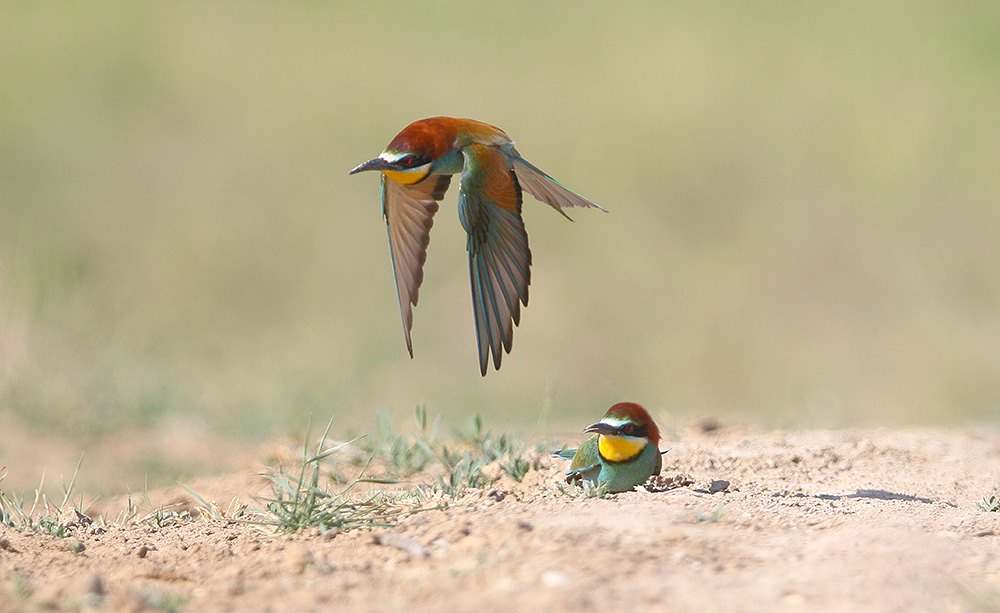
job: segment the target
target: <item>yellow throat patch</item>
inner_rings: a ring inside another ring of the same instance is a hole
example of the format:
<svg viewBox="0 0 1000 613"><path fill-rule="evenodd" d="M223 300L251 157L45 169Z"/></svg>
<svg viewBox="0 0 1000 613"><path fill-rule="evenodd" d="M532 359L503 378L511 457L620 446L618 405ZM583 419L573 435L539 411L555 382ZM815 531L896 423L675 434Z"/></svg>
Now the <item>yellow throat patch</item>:
<svg viewBox="0 0 1000 613"><path fill-rule="evenodd" d="M600 455L605 459L612 462L622 462L632 459L640 453L648 443L648 439L636 437L623 437L611 435L599 435L598 447Z"/></svg>
<svg viewBox="0 0 1000 613"><path fill-rule="evenodd" d="M401 184L406 185L414 184L424 179L428 175L430 168L428 163L427 165L406 171L383 170L382 172L389 178Z"/></svg>

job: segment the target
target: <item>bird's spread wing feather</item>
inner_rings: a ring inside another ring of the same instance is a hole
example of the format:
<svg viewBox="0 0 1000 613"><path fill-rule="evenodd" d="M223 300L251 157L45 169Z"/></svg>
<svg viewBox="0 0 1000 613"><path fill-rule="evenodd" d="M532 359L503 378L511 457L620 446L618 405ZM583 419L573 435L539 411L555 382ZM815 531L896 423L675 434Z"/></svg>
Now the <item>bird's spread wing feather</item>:
<svg viewBox="0 0 1000 613"><path fill-rule="evenodd" d="M605 209L569 189L535 166L515 153L512 154L513 168L522 187L539 200L548 204L569 219L568 215L561 209L565 207L577 207Z"/></svg>
<svg viewBox="0 0 1000 613"><path fill-rule="evenodd" d="M413 354L410 332L412 325L412 307L417 304L419 288L423 279L422 267L425 262L430 230L433 224L433 216L439 208L437 203L444 195L450 183L451 175L432 175L415 185L403 185L382 175L382 195L383 213L387 226L396 285L407 347L411 358Z"/></svg>
<svg viewBox="0 0 1000 613"><path fill-rule="evenodd" d="M503 155L494 148L483 145L471 145L463 148L464 162L459 199L459 211L462 224L468 234L467 246L469 254L471 285L481 370L485 376L491 352L495 368L499 369L503 353L511 350L513 327L519 323L520 305L527 305L531 258L527 236L521 216L521 189L513 172L507 167Z"/></svg>

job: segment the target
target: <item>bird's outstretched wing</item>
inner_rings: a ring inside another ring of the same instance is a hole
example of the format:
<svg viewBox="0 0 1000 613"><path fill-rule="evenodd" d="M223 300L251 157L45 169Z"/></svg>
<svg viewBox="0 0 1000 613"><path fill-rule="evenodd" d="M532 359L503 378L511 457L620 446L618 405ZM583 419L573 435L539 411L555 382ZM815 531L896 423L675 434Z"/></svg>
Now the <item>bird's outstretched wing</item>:
<svg viewBox="0 0 1000 613"><path fill-rule="evenodd" d="M531 258L527 236L521 216L522 191L514 174L507 166L503 155L494 148L483 145L471 145L463 148L464 162L459 199L460 220L468 235L467 246L469 256L471 285L481 370L485 376L491 352L495 368L499 369L503 353L511 351L513 327L519 323L520 305L527 305Z"/></svg>
<svg viewBox="0 0 1000 613"><path fill-rule="evenodd" d="M415 185L403 185L383 175L381 177L381 188L383 212L387 225L394 274L408 352L413 356L410 333L412 325L412 307L417 304L419 288L423 279L422 267L425 262L430 230L433 224L433 216L439 208L437 202L443 198L451 179L451 175L432 175Z"/></svg>
<svg viewBox="0 0 1000 613"><path fill-rule="evenodd" d="M547 203L569 219L569 216L561 209L569 207L597 208L606 212L604 208L592 202L561 184L546 173L521 157L514 151L511 155L513 162L513 168L519 182L522 187L540 201Z"/></svg>

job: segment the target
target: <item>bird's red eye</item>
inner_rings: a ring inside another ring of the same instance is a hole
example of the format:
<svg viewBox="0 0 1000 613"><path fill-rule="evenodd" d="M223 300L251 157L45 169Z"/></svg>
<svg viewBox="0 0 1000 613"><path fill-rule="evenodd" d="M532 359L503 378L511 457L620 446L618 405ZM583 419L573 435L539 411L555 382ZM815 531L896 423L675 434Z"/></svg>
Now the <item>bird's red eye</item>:
<svg viewBox="0 0 1000 613"><path fill-rule="evenodd" d="M634 424L628 423L623 426L622 431L626 434L630 435L634 433L636 428Z"/></svg>
<svg viewBox="0 0 1000 613"><path fill-rule="evenodd" d="M408 167L413 165L415 161L415 157L411 155L407 155L400 159L398 162L400 165Z"/></svg>

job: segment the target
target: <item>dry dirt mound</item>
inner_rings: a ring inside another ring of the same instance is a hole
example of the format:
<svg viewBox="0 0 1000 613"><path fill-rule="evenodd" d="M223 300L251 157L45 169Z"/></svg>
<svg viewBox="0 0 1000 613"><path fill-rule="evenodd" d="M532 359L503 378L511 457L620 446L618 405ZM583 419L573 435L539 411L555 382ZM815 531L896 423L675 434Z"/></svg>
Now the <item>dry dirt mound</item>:
<svg viewBox="0 0 1000 613"><path fill-rule="evenodd" d="M743 427L712 427L685 429L665 457L666 477L660 486L603 499L573 498L555 490L564 463L548 460L521 483L501 479L493 489L472 491L445 510L408 515L396 528L273 536L247 524L207 519L156 528L148 521L99 529L83 526L63 540L4 529L0 537L0 610L89 607L123 610L257 611L368 610L550 611L611 610L979 610L1000 608L1000 513L985 512L976 503L1000 490L1000 435L993 431L935 429L766 432ZM190 484L203 498L223 504L267 491L258 477L238 475ZM182 489L155 491L159 504L189 497Z"/></svg>

